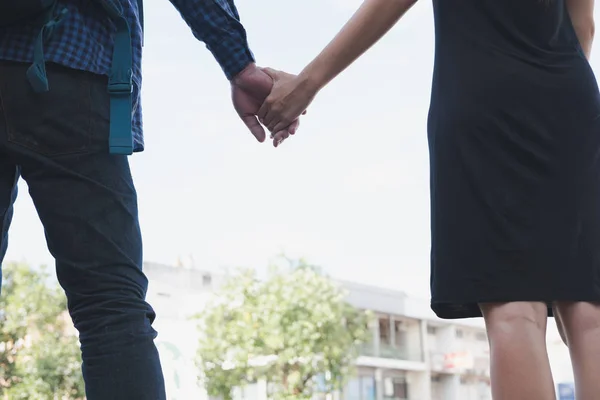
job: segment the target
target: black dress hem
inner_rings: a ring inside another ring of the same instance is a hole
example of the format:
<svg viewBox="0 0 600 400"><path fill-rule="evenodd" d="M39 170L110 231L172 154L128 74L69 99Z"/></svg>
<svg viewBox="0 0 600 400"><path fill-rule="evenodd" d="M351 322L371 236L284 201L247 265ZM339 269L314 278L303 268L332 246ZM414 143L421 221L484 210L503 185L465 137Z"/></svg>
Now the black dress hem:
<svg viewBox="0 0 600 400"><path fill-rule="evenodd" d="M554 317L552 308L552 304L557 301L574 302L585 302L600 303L600 299L579 299L557 300L523 299L517 300L513 299L509 300L503 299L487 299L476 302L467 302L469 303L446 301L431 301L431 308L437 316L438 318L450 320L455 319L476 318L483 317L479 305L479 304L486 303L497 303L520 302L542 302L548 304L548 317Z"/></svg>

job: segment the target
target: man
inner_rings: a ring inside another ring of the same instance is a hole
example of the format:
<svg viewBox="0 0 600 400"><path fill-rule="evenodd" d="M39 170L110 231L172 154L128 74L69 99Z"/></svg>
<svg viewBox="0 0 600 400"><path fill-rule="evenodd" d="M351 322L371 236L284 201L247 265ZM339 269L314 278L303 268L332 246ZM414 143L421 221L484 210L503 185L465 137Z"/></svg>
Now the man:
<svg viewBox="0 0 600 400"><path fill-rule="evenodd" d="M17 181L22 176L26 181L46 234L49 249L55 259L58 279L68 298L68 308L80 336L87 398L91 400L158 400L166 398L160 362L154 342L156 334L151 325L155 317L153 309L145 301L148 281L142 271L142 247L136 195L126 155L109 154L110 111L107 78L111 65L114 25L99 0L59 0L57 10L66 9L59 26L48 32L44 50L49 91L40 93L33 90L25 74L33 60L39 28L21 22L0 32L0 259L5 256L7 245L7 234L17 193ZM231 83L234 108L259 142L265 141L265 133L255 115L272 86L272 79L256 66L233 0L171 0L198 39L206 43ZM140 64L142 41L141 19L136 0L112 0L122 7L122 13L130 25L133 48L134 111L133 116L134 152L142 151L144 146L140 106L138 101L141 78ZM297 122L282 134L294 133Z"/></svg>

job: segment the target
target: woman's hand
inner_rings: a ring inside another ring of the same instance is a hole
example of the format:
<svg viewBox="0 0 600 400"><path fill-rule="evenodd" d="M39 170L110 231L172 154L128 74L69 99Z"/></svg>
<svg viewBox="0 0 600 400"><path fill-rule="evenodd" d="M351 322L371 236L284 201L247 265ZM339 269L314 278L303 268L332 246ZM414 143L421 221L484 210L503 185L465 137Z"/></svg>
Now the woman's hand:
<svg viewBox="0 0 600 400"><path fill-rule="evenodd" d="M276 146L290 134L278 132L291 124L306 108L311 102L318 91L334 78L376 42L415 4L417 0L364 0L363 4L350 20L326 47L297 77L270 69L263 70L273 78L274 84L273 90L261 107L258 114L260 121L274 134L274 142ZM591 0L568 0L572 1L593 1Z"/></svg>
<svg viewBox="0 0 600 400"><path fill-rule="evenodd" d="M265 138L265 132L257 118L257 113L260 107L271 91L273 87L273 79L259 67L252 63L231 80L231 92L233 105L236 111L244 123L259 142L264 142ZM285 128L285 132L276 132L281 136L285 134L286 137L295 133L299 125L299 120L296 120Z"/></svg>
<svg viewBox="0 0 600 400"><path fill-rule="evenodd" d="M261 123L267 127L272 134L271 136L275 147L276 147L291 134L295 131L285 129L302 115L306 113L306 109L314 98L318 90L309 83L308 79L304 79L301 75L297 76L269 68L263 68L263 71L273 79L273 87L271 92L264 101L257 114Z"/></svg>

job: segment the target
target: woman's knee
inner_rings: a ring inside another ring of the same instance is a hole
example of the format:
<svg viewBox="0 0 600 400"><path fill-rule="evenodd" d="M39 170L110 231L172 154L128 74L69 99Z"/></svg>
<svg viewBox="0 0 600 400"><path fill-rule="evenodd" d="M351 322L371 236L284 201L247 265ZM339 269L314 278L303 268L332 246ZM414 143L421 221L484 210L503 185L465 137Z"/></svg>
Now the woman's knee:
<svg viewBox="0 0 600 400"><path fill-rule="evenodd" d="M596 333L600 336L600 304L585 302L555 302L554 307L555 317L562 332L563 339L568 343L579 337L587 336L591 333Z"/></svg>
<svg viewBox="0 0 600 400"><path fill-rule="evenodd" d="M510 302L508 303L486 303L480 304L490 339L501 334L509 334L516 331L522 332L523 329L530 329L541 332L545 335L548 311L546 303L536 302Z"/></svg>

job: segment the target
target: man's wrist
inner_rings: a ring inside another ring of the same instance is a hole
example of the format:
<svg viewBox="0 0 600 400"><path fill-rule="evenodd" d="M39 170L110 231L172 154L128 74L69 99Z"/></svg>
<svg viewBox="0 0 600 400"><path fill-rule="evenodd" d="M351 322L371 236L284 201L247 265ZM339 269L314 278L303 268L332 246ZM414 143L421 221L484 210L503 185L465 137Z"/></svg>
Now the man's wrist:
<svg viewBox="0 0 600 400"><path fill-rule="evenodd" d="M242 80L244 79L244 77L251 73L251 72L257 68L256 64L252 61L244 65L239 72L235 73L234 74L230 79L231 84L236 84Z"/></svg>

